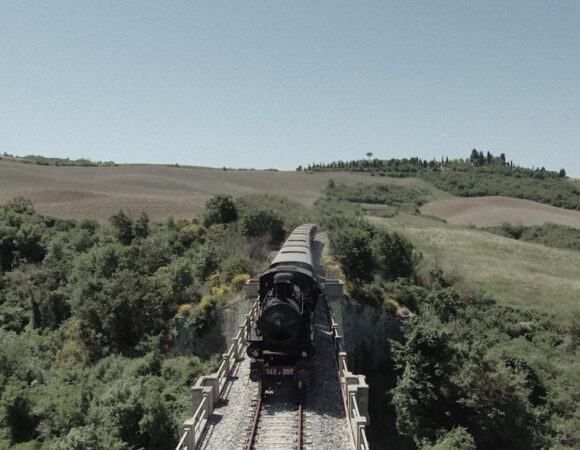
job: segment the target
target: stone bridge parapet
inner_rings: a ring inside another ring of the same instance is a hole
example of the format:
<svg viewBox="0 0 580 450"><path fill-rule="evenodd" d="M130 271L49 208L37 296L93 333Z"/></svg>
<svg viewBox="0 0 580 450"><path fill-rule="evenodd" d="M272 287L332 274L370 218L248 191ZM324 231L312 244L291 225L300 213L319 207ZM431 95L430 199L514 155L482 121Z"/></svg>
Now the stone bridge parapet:
<svg viewBox="0 0 580 450"><path fill-rule="evenodd" d="M366 436L366 427L370 422L370 418L368 410L368 404L369 388L364 375L358 375L354 374L348 370L347 359L347 353L343 351L342 337L339 332L339 328L328 301L326 303L328 316L332 333L335 354L337 362L338 376L342 392L344 406L355 448L366 450L370 448ZM324 284L324 289L327 299L331 298L338 301L344 301L344 286L342 280L327 279Z"/></svg>

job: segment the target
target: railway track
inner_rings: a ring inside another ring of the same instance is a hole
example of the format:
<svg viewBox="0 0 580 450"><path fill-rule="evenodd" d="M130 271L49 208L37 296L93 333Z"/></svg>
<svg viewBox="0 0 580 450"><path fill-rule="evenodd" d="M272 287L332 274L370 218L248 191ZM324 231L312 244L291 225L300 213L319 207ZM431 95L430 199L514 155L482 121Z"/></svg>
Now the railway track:
<svg viewBox="0 0 580 450"><path fill-rule="evenodd" d="M295 382L287 382L265 386L261 382L252 402L253 409L251 423L245 448L247 450L278 449L288 449L301 450L310 447L304 440L304 393L296 387Z"/></svg>

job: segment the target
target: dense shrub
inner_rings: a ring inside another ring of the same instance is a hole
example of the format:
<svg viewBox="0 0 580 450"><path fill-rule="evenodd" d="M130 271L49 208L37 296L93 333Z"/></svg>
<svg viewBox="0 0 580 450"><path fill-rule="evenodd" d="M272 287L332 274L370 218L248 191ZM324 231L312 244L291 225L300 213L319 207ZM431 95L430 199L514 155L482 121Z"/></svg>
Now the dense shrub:
<svg viewBox="0 0 580 450"><path fill-rule="evenodd" d="M257 238L265 235L269 235L273 245L279 245L285 237L285 233L284 222L281 216L274 212L269 210L257 209L259 210L253 210L246 214L242 219L242 227L244 235L249 238Z"/></svg>
<svg viewBox="0 0 580 450"><path fill-rule="evenodd" d="M358 225L346 226L332 236L331 244L335 257L340 264L347 280L358 284L372 281L375 277L379 277L382 281L387 282L402 278L409 278L414 276L416 266L420 258L409 241L397 233L390 233L384 230L380 230L365 223L361 223Z"/></svg>
<svg viewBox="0 0 580 450"><path fill-rule="evenodd" d="M32 408L33 408L29 389L25 383L15 378L11 378L6 385L2 394L0 406L5 421L10 433L11 442L16 443L24 442L30 440L35 436L36 432L35 428L38 423L38 419L33 413Z"/></svg>
<svg viewBox="0 0 580 450"><path fill-rule="evenodd" d="M548 224L527 227L520 225L514 225L505 223L498 227L492 227L484 228L484 230L510 238L527 242L535 243L557 248L576 250L580 250L580 230L572 227L548 223Z"/></svg>
<svg viewBox="0 0 580 450"><path fill-rule="evenodd" d="M364 203L382 205L387 205L395 209L391 216L399 210L412 213L419 213L419 207L426 203L431 197L430 191L416 187L380 184L367 184L359 183L357 184L348 186L343 184L327 188L326 193L329 197L344 201L355 203Z"/></svg>
<svg viewBox="0 0 580 450"><path fill-rule="evenodd" d="M125 245L130 244L135 236L132 223L130 219L126 216L121 209L119 212L111 216L109 219L110 222L113 227L113 231L114 235L119 242Z"/></svg>
<svg viewBox="0 0 580 450"><path fill-rule="evenodd" d="M206 202L205 209L203 216L203 225L206 227L219 223L224 224L236 221L238 218L238 214L236 205L232 196L224 194L217 194Z"/></svg>
<svg viewBox="0 0 580 450"><path fill-rule="evenodd" d="M236 201L240 218L252 211L263 210L272 212L278 217L282 219L286 230L292 230L297 226L302 224L315 222L319 224L313 217L313 211L301 204L293 200L280 196L265 194L267 195L251 195L238 198Z"/></svg>
<svg viewBox="0 0 580 450"><path fill-rule="evenodd" d="M380 231L375 238L375 252L379 272L384 280L391 281L400 278L410 278L414 273L416 265L420 256L414 252L412 244L406 239L398 233L389 233L385 231Z"/></svg>
<svg viewBox="0 0 580 450"><path fill-rule="evenodd" d="M332 243L333 252L341 267L347 279L358 283L371 281L374 276L374 272L376 265L376 259L373 246L373 242L376 232L372 227L353 227L351 228L344 228L333 236Z"/></svg>
<svg viewBox="0 0 580 450"><path fill-rule="evenodd" d="M245 257L241 256L234 256L222 262L221 269L221 274L223 282L227 283L231 282L234 277L241 274L247 274L253 272L253 264L251 260Z"/></svg>
<svg viewBox="0 0 580 450"><path fill-rule="evenodd" d="M483 298L469 294L461 294L454 289L435 286L433 290L419 306L419 316L406 323L406 339L403 345L393 341L393 356L399 371L399 378L391 393L391 403L396 413L398 431L413 438L417 445L426 448L522 448L576 447L580 435L572 430L573 416L578 413L578 406L558 406L561 396L561 382L573 390L579 387L578 380L570 385L568 377L575 351L573 347L566 347L558 337L563 333L555 319L500 306ZM545 352L558 360L558 367L568 367L562 372L555 371L542 360ZM513 333L514 327L525 324L526 334Z"/></svg>
<svg viewBox="0 0 580 450"><path fill-rule="evenodd" d="M239 241L242 233L235 229L193 234L189 240L180 232L193 224L189 221L171 219L150 226L145 213L132 222L122 211L114 215L109 226L92 221L59 220L36 214L29 202L20 200L0 207L0 408L0 448L158 448L173 448L178 439L180 424L189 410L188 389L200 373L215 370L213 359L210 365L197 358L181 354L174 346L178 306L189 301L195 314L189 316L191 336L211 325L214 312L229 290L212 292L211 298L199 301L210 286L203 279L220 268L220 257L233 261L243 246L218 245L228 234ZM232 271L245 264L231 265Z"/></svg>

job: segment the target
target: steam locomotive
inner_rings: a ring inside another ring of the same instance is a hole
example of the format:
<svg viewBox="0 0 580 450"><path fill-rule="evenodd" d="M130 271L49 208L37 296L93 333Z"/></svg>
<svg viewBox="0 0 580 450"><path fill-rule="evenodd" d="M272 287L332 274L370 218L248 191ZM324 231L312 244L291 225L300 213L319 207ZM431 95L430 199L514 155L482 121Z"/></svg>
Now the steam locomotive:
<svg viewBox="0 0 580 450"><path fill-rule="evenodd" d="M297 379L300 386L308 380L311 358L314 353L312 320L317 300L322 291L314 270L312 256L312 248L317 227L313 224L305 224L296 228L289 236L267 270L260 276L259 297L259 315L251 329L248 341L247 353L250 357L250 380L259 381L266 377L293 376Z"/></svg>

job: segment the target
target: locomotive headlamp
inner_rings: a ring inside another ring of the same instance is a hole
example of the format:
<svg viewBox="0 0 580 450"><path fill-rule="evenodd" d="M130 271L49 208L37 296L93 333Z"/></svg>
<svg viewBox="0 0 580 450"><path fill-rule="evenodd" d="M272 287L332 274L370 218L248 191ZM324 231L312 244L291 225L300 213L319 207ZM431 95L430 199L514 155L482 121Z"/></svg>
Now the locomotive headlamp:
<svg viewBox="0 0 580 450"><path fill-rule="evenodd" d="M301 353L302 358L306 358L308 355L307 351L305 350L304 349Z"/></svg>
<svg viewBox="0 0 580 450"><path fill-rule="evenodd" d="M254 358L258 358L260 356L260 352L258 350L254 350L252 353L252 354Z"/></svg>

